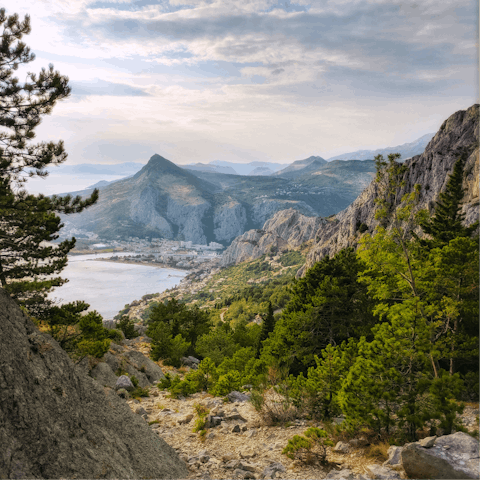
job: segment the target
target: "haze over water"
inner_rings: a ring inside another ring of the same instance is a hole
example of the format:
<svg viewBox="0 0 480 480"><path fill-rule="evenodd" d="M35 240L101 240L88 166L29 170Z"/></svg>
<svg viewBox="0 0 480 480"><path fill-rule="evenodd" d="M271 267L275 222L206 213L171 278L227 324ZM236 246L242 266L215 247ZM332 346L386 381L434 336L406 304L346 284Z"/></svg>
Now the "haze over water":
<svg viewBox="0 0 480 480"><path fill-rule="evenodd" d="M93 260L97 258L105 258L113 255L122 256L132 254L127 252L122 253L70 256L68 265L60 275L70 281L55 290L48 298L60 300L60 303L66 303L78 300L83 300L90 304L90 309L98 311L105 320L111 319L127 304L139 299L145 294L162 292L177 285L189 273L180 270Z"/></svg>

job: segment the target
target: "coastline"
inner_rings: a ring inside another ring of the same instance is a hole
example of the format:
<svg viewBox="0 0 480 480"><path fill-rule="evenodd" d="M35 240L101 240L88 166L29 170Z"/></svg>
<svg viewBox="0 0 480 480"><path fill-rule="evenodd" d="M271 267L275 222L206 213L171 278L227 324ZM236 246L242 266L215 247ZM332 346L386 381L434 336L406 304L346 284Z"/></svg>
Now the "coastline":
<svg viewBox="0 0 480 480"><path fill-rule="evenodd" d="M177 270L182 271L189 271L193 269L187 267L173 266L166 264L162 264L154 262L149 262L145 261L139 262L128 260L114 260L110 258L95 258L91 261L105 261L113 263L121 263L142 266L147 266L165 269Z"/></svg>

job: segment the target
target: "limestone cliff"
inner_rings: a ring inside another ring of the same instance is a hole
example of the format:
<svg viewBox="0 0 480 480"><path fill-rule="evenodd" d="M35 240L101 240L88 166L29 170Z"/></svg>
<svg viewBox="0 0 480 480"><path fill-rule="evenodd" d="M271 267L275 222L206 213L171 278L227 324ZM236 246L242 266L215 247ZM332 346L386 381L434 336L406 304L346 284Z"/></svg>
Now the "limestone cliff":
<svg viewBox="0 0 480 480"><path fill-rule="evenodd" d="M466 225L478 220L479 206L478 174L479 168L478 130L479 126L479 105L474 105L465 111L459 111L450 116L442 125L422 154L413 157L405 162L408 169L404 176L405 186L402 193L411 192L415 184L421 184L421 197L418 209L427 208L431 209L439 194L445 187L461 148L465 147L473 150L468 159L464 171L464 182L465 194L463 210L466 214ZM357 228L364 222L371 233L376 225L374 200L377 194L377 186L373 181L350 206L336 215L333 222L321 224L316 233L315 243L307 258L306 265L299 275L326 255L332 255L344 248L356 244L361 235Z"/></svg>
<svg viewBox="0 0 480 480"><path fill-rule="evenodd" d="M292 209L279 211L269 220L264 225L262 229L256 230L249 230L242 235L236 238L224 253L222 260L222 265L226 266L257 258L270 251L272 247L277 251L284 251L296 248L314 238L316 232L321 224L329 222L319 217L307 217Z"/></svg>
<svg viewBox="0 0 480 480"><path fill-rule="evenodd" d="M67 355L51 337L40 332L1 288L0 290L0 430L0 478L184 478L188 475L187 468L170 446L149 428L144 419L133 413L127 405L113 390L103 387L76 367Z"/></svg>

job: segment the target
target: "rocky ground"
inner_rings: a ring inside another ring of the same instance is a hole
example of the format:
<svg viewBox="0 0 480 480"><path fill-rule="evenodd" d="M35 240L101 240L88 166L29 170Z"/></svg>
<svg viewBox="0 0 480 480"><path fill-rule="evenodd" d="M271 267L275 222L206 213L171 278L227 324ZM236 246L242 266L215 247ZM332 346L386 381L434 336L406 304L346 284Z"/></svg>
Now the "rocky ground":
<svg viewBox="0 0 480 480"><path fill-rule="evenodd" d="M150 389L150 397L126 400L132 411L143 417L153 431L176 450L189 469L189 478L218 479L234 478L333 479L341 478L359 480L372 478L381 479L407 478L394 457L396 446L390 449L391 462L382 466L384 459L372 457L362 439L356 439L328 448L326 466L314 457L310 464L289 458L281 452L293 436L303 434L308 427L313 426L323 428L321 424L301 419L278 426L267 426L244 395L232 396L230 400L203 393L198 393L187 398L174 399L166 392L153 385ZM204 436L193 431L198 417L196 411L198 404L209 410L212 424ZM471 431L478 429L478 404L468 404L462 416L462 423ZM150 344L136 340L123 347L128 351L133 350L148 355ZM184 367L179 370L161 365L163 371L182 375L190 368Z"/></svg>

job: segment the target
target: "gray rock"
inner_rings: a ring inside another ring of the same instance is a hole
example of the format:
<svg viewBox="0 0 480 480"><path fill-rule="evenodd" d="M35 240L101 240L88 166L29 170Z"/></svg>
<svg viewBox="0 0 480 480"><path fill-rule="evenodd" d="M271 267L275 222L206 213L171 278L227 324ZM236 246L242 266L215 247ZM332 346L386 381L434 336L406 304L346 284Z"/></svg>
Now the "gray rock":
<svg viewBox="0 0 480 480"><path fill-rule="evenodd" d="M338 441L334 448L334 452L344 454L349 453L350 449L350 448L349 444L341 441Z"/></svg>
<svg viewBox="0 0 480 480"><path fill-rule="evenodd" d="M400 467L401 465L401 453L403 449L403 447L394 446L390 446L387 453L388 453L388 459L382 464L385 466L393 466Z"/></svg>
<svg viewBox="0 0 480 480"><path fill-rule="evenodd" d="M104 356L103 358L106 364L110 366L111 370L115 373L119 368L120 366L120 362L118 358L113 354L111 352L107 352ZM112 343L110 347L112 350ZM123 349L123 347L121 347L121 352Z"/></svg>
<svg viewBox="0 0 480 480"><path fill-rule="evenodd" d="M240 433L241 430L239 425L235 425L232 430L232 433Z"/></svg>
<svg viewBox="0 0 480 480"><path fill-rule="evenodd" d="M114 373L111 368L108 364L104 362L100 362L91 370L90 374L99 384L103 386L107 386L114 389L117 381L117 377Z"/></svg>
<svg viewBox="0 0 480 480"><path fill-rule="evenodd" d="M133 350L125 352L123 356L127 359L127 361L139 371L145 374L148 380L151 384L156 383L161 379L164 378L164 374L159 366L149 358L144 355L140 352Z"/></svg>
<svg viewBox="0 0 480 480"><path fill-rule="evenodd" d="M117 380L115 386L115 390L123 389L129 391L131 391L135 389L135 388L129 377L125 375L121 375Z"/></svg>
<svg viewBox="0 0 480 480"><path fill-rule="evenodd" d="M376 464L372 464L365 467L366 470L370 478L378 480L388 480L393 479L391 480L401 479L399 473L385 466L381 466Z"/></svg>
<svg viewBox="0 0 480 480"><path fill-rule="evenodd" d="M418 442L409 444L404 447L402 451L402 464L407 475L411 478L424 479L424 478L447 479L478 479L480 476L479 453L479 442L469 435L462 432L457 433L437 438L434 445L430 448L424 448Z"/></svg>
<svg viewBox="0 0 480 480"><path fill-rule="evenodd" d="M261 230L250 230L235 239L225 251L222 257L222 265L226 266L240 263L247 260L252 260L258 258L269 251L273 247L278 251L285 251L296 248L302 244L314 238L317 230L322 222L327 222L319 217L308 217L299 213L298 211L292 208L285 210L277 211L281 209L280 205L269 202L261 203L262 208L272 208L270 212L260 214L257 221L265 223Z"/></svg>
<svg viewBox="0 0 480 480"><path fill-rule="evenodd" d="M243 402L248 401L250 400L250 396L249 394L241 393L237 391L231 391L227 396L228 400L233 403L238 402Z"/></svg>
<svg viewBox="0 0 480 480"><path fill-rule="evenodd" d="M433 447L434 444L437 437L438 436L430 436L432 437L427 437L417 442L419 445L425 448L429 448Z"/></svg>
<svg viewBox="0 0 480 480"><path fill-rule="evenodd" d="M325 480L353 480L355 479L355 475L347 468L343 468L345 469L337 470L333 470L329 472L325 478Z"/></svg>
<svg viewBox="0 0 480 480"><path fill-rule="evenodd" d="M256 478L253 472L247 471L240 469L236 469L233 473L234 478L245 479L254 479Z"/></svg>
<svg viewBox="0 0 480 480"><path fill-rule="evenodd" d="M140 406L135 409L135 412L136 414L141 416L148 415L146 410L142 407Z"/></svg>
<svg viewBox="0 0 480 480"><path fill-rule="evenodd" d="M281 463L277 462L272 462L270 465L265 468L262 474L262 478L268 479L272 479L275 478L277 472L285 473L286 469Z"/></svg>
<svg viewBox="0 0 480 480"><path fill-rule="evenodd" d="M174 450L147 426L112 389L104 388L93 379L76 368L66 352L48 335L39 331L2 289L0 289L0 338L9 340L0 344L0 478L187 478L188 471Z"/></svg>

